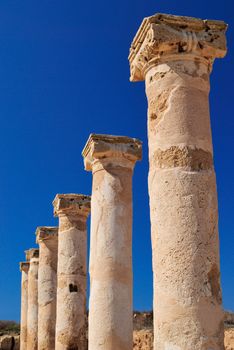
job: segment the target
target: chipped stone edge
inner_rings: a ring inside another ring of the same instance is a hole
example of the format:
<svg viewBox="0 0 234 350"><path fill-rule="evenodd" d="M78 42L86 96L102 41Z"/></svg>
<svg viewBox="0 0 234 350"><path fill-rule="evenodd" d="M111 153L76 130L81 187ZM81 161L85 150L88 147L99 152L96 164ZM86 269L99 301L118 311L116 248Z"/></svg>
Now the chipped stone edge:
<svg viewBox="0 0 234 350"><path fill-rule="evenodd" d="M30 249L25 251L26 256L26 260L29 261L34 258L39 258L39 249L37 248L32 248Z"/></svg>
<svg viewBox="0 0 234 350"><path fill-rule="evenodd" d="M54 212L54 216L58 216L62 214L71 215L73 215L78 213L79 215L87 217L89 215L91 206L91 196L82 194L57 194L54 199L53 202Z"/></svg>
<svg viewBox="0 0 234 350"><path fill-rule="evenodd" d="M20 267L20 271L23 272L21 271L28 272L30 264L28 261L26 262L21 262L19 263Z"/></svg>
<svg viewBox="0 0 234 350"><path fill-rule="evenodd" d="M130 81L140 81L144 80L145 72L142 71L144 67L138 67L136 63L134 65L134 62L140 54L143 46L146 48L146 51L151 52L155 50L154 45L154 41L152 37L152 33L150 36L150 31L156 25L160 25L164 27L173 32L177 32L182 34L183 38L189 41L191 46L191 40L194 40L194 35L196 38L196 33L202 32L208 29L225 33L228 26L224 21L214 20L202 20L202 19L184 16L178 16L158 13L152 16L144 18L142 23L139 28L133 40L130 48L130 52L128 57L130 64L130 70L131 72ZM227 50L224 46L223 50L219 50L216 57L213 52L210 58L207 58L207 62L211 67L214 58L217 57L221 58L225 56ZM193 45L197 45L197 39L196 39ZM184 27L186 30L181 29Z"/></svg>
<svg viewBox="0 0 234 350"><path fill-rule="evenodd" d="M138 139L125 136L121 136L98 134L90 134L90 135L82 152L82 155L84 159L85 170L92 171L92 164L95 160L99 159L114 158L122 158L131 162L135 162L142 159L142 142Z"/></svg>
<svg viewBox="0 0 234 350"><path fill-rule="evenodd" d="M53 240L57 238L58 236L58 227L50 226L38 226L36 230L36 243L38 243L45 240Z"/></svg>

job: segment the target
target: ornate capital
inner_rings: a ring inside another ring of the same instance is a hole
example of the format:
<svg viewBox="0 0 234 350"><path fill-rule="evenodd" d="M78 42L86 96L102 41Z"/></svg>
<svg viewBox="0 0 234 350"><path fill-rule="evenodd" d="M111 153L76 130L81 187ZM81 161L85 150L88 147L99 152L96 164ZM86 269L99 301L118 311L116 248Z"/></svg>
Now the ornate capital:
<svg viewBox="0 0 234 350"><path fill-rule="evenodd" d="M87 218L90 212L90 207L91 197L86 195L80 194L57 194L53 202L54 210L54 216L58 216L62 214L68 215L78 215Z"/></svg>
<svg viewBox="0 0 234 350"><path fill-rule="evenodd" d="M36 229L36 242L39 243L46 240L47 241L52 241L50 240L56 241L58 236L58 227L41 226Z"/></svg>
<svg viewBox="0 0 234 350"><path fill-rule="evenodd" d="M129 57L131 75L130 78L131 81L140 81L144 80L146 71L154 64L172 59L179 59L180 55L188 55L205 59L209 65L216 58L221 58L225 56L227 50L225 33L228 25L223 21L209 20L205 20L189 17L185 17L162 14L157 14L144 19L131 45Z"/></svg>
<svg viewBox="0 0 234 350"><path fill-rule="evenodd" d="M96 134L91 134L83 150L82 154L84 158L85 169L89 171L92 170L95 161L109 162L112 160L119 161L129 167L129 163L133 167L135 162L142 159L142 143L140 140L123 136L119 136Z"/></svg>
<svg viewBox="0 0 234 350"><path fill-rule="evenodd" d="M29 269L30 263L28 262L20 262L20 271L22 272L23 271L27 273Z"/></svg>
<svg viewBox="0 0 234 350"><path fill-rule="evenodd" d="M39 249L37 248L32 248L30 249L25 251L26 256L26 260L29 261L34 258L39 258Z"/></svg>

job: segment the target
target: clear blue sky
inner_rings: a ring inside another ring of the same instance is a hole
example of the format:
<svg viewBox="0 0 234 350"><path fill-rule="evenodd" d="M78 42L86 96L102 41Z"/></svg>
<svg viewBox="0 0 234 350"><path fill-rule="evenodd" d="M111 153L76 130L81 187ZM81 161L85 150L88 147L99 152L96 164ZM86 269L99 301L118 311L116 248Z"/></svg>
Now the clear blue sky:
<svg viewBox="0 0 234 350"><path fill-rule="evenodd" d="M140 310L152 308L152 274L149 213L147 183L148 162L147 158L146 101L143 83L130 83L127 57L131 41L144 17L160 12L223 20L230 24L228 32L229 52L226 58L215 62L211 80L211 114L219 199L222 282L224 308L234 310L233 290L234 286L234 228L233 211L234 183L233 179L234 169L233 155L234 139L233 105L234 97L234 37L233 0L198 0L194 1L182 0L104 0L100 1L60 0L53 1L49 0L0 0L0 159L1 164L0 183L0 319L19 319L20 309L20 275L18 263L24 259L24 250L35 245L35 228L41 225L57 225L57 220L53 218L52 201L56 193L67 193L71 192L89 194L91 190L91 174L84 171L81 151L90 133L120 134L140 138L144 143L144 160L136 166L134 178L134 232L133 247L134 269L134 308Z"/></svg>

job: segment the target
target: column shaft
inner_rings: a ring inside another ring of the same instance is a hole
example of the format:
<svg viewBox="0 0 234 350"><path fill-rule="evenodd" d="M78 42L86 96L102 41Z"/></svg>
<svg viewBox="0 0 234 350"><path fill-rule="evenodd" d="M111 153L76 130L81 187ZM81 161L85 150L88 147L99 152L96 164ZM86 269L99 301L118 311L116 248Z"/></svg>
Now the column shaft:
<svg viewBox="0 0 234 350"><path fill-rule="evenodd" d="M57 265L58 243L57 233L58 229L55 227L39 227L36 232L37 236L37 242L40 248L38 279L38 350L51 350L55 349L55 336L56 314L56 305L57 283Z"/></svg>
<svg viewBox="0 0 234 350"><path fill-rule="evenodd" d="M20 331L20 349L23 350L27 350L27 320L28 300L28 274L29 264L30 263L26 262L24 263L20 263L20 269L22 273L21 280L21 312Z"/></svg>
<svg viewBox="0 0 234 350"><path fill-rule="evenodd" d="M28 275L28 301L27 322L27 350L38 350L38 267L39 263L38 254L38 249L37 251L36 255L32 256L30 259L30 265Z"/></svg>
<svg viewBox="0 0 234 350"><path fill-rule="evenodd" d="M131 68L131 81L145 80L148 103L148 132L150 169L148 181L149 185L154 282L154 350L223 350L223 314L221 302L218 221L216 182L213 164L213 156L209 109L209 76L214 58L224 56L226 52L225 30L227 25L223 22L195 19L193 18L158 14L144 20L132 44L129 57Z"/></svg>
<svg viewBox="0 0 234 350"><path fill-rule="evenodd" d="M223 335L223 316L221 304L221 294L219 276L219 253L217 200L215 175L213 165L208 96L209 87L207 65L201 63L197 64L192 61L175 61L160 65L148 71L146 78L146 90L149 104L148 115L149 159L150 163L149 178L149 184L154 281L155 335L155 349L161 350L173 343L180 349L208 349L221 350ZM197 72L196 77L192 78L190 72ZM164 74L163 78L158 76L158 72Z"/></svg>
<svg viewBox="0 0 234 350"><path fill-rule="evenodd" d="M91 135L87 147L93 142L104 159L99 159L94 150L92 155L93 159L92 164L93 178L91 208L91 233L90 256L90 282L91 280L89 307L89 350L132 350L133 327L132 322L132 180L134 161L140 158L140 143L135 140L124 138L117 141L112 137L105 136ZM131 142L134 151L134 145L137 149L138 155L135 160L128 160L129 143ZM84 151L86 159L92 156ZM113 149L117 152L115 156ZM120 150L118 155L118 146Z"/></svg>
<svg viewBox="0 0 234 350"><path fill-rule="evenodd" d="M58 195L55 200L54 204L56 213L59 217L58 250L58 267L57 274L58 278L57 291L57 309L56 332L56 350L87 350L86 329L86 276L87 265L86 261L87 257L87 231L86 222L88 213L84 213L81 209L84 201L90 208L90 197L84 196L74 195ZM63 202L68 202L70 206L70 210L62 210Z"/></svg>

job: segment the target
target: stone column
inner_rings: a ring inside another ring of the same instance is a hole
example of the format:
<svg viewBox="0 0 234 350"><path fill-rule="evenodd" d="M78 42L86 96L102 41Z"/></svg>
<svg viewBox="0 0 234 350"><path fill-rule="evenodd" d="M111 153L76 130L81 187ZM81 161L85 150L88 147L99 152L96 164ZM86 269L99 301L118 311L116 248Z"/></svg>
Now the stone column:
<svg viewBox="0 0 234 350"><path fill-rule="evenodd" d="M28 300L27 321L27 350L38 350L38 276L39 254L39 249L31 249L26 252L26 259L30 263L29 267L28 276Z"/></svg>
<svg viewBox="0 0 234 350"><path fill-rule="evenodd" d="M40 249L38 277L38 350L51 350L55 349L55 336L56 314L56 305L57 283L57 267L58 245L58 227L38 227L36 231L36 239Z"/></svg>
<svg viewBox="0 0 234 350"><path fill-rule="evenodd" d="M83 151L86 170L91 170L93 174L93 180L91 206L91 232L90 255L90 280L89 323L89 350L129 350L133 348L132 339L133 334L132 319L132 204L132 178L135 162L141 159L142 153L141 141L123 136L97 135L91 134Z"/></svg>
<svg viewBox="0 0 234 350"><path fill-rule="evenodd" d="M224 22L158 14L144 20L133 41L130 51L131 81L145 80L148 103L148 132L150 169L148 182L149 184L154 281L154 348L158 350L223 350L223 316L220 283L220 274L217 201L215 172L213 166L213 156L209 109L209 92L210 88L209 77L214 59L224 57L226 53L225 33L227 26Z"/></svg>
<svg viewBox="0 0 234 350"><path fill-rule="evenodd" d="M56 332L56 350L86 350L87 346L86 337L86 276L87 265L86 261L87 257L87 229L86 224L87 218L90 212L90 197L78 194L57 194L53 203L55 216L59 217L58 247L57 294L57 309Z"/></svg>
<svg viewBox="0 0 234 350"><path fill-rule="evenodd" d="M20 350L27 350L27 319L28 299L28 278L29 262L21 262L20 265L20 270L22 274L21 277L21 312L20 331Z"/></svg>

